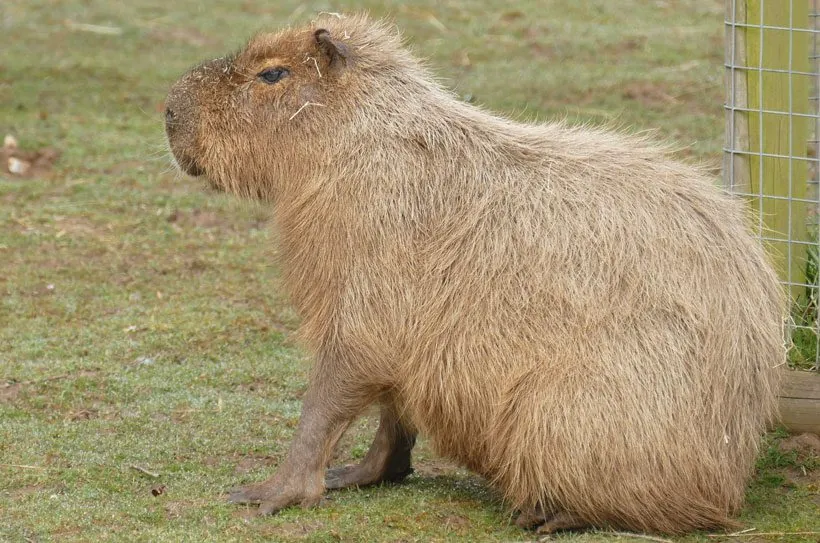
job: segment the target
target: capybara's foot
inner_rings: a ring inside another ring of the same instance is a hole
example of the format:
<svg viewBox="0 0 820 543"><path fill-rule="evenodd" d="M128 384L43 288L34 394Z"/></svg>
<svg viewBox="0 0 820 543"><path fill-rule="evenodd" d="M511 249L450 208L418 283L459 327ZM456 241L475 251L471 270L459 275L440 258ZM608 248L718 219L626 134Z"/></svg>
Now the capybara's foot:
<svg viewBox="0 0 820 543"><path fill-rule="evenodd" d="M258 504L263 501L268 493L263 483L257 483L236 488L231 490L228 499L229 502L239 504Z"/></svg>
<svg viewBox="0 0 820 543"><path fill-rule="evenodd" d="M375 483L372 474L364 473L360 464L355 465L346 465L328 469L325 478L325 485L328 490L345 488L351 486L366 486Z"/></svg>
<svg viewBox="0 0 820 543"><path fill-rule="evenodd" d="M538 505L532 509L521 511L515 521L516 525L520 528L528 530L533 530L545 522L545 514L541 506Z"/></svg>
<svg viewBox="0 0 820 543"><path fill-rule="evenodd" d="M564 511L554 512L545 512L540 505L531 510L521 512L516 520L516 525L524 529L534 530L539 534L549 534L561 531L570 530L576 530L588 528L588 524L572 514Z"/></svg>
<svg viewBox="0 0 820 543"><path fill-rule="evenodd" d="M353 486L364 486L387 482L400 482L413 472L411 453L416 437L415 431L406 427L396 414L396 408L390 403L384 403L382 407L379 427L369 450L359 464L335 467L326 471L325 486L329 489L338 489Z"/></svg>
<svg viewBox="0 0 820 543"><path fill-rule="evenodd" d="M580 519L574 515L566 512L559 512L551 518L537 527L536 533L541 534L549 534L561 531L572 530L580 530L589 528L589 524Z"/></svg>
<svg viewBox="0 0 820 543"><path fill-rule="evenodd" d="M242 504L259 504L258 514L263 515L272 514L292 505L298 505L302 507L312 507L321 501L323 490L321 486L300 484L290 484L279 482L275 477L263 482L249 485L235 489L230 494L228 500L233 503Z"/></svg>
<svg viewBox="0 0 820 543"><path fill-rule="evenodd" d="M363 462L359 464L340 466L328 469L325 478L325 485L327 489L339 489L354 486L365 486L387 482L395 483L401 481L409 475L413 473L414 469L409 464L409 457L407 466L401 469L389 470L381 474Z"/></svg>

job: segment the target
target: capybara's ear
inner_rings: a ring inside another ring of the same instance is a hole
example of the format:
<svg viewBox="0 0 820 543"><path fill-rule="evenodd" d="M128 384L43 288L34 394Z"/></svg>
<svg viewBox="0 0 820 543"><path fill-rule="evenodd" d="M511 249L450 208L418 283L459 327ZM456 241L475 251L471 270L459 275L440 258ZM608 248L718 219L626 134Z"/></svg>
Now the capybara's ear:
<svg viewBox="0 0 820 543"><path fill-rule="evenodd" d="M346 65L349 57L349 47L339 40L333 38L328 30L324 29L319 29L314 32L314 35L320 50L327 58L329 66L335 68L341 66Z"/></svg>

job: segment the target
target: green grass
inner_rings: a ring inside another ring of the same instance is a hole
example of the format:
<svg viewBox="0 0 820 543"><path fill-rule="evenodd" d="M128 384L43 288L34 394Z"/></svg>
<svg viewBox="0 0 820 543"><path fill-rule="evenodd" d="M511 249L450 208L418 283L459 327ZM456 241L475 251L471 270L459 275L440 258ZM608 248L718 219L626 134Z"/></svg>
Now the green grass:
<svg viewBox="0 0 820 543"><path fill-rule="evenodd" d="M803 293L797 296L792 307L792 320L795 326L792 332L792 346L789 352L789 363L793 368L807 370L817 369L818 349L818 339L816 330L818 303L818 287L806 287ZM818 285L818 253L816 245L808 247L805 270L805 280L807 285ZM809 234L813 240L817 240L818 233L814 231Z"/></svg>
<svg viewBox="0 0 820 543"><path fill-rule="evenodd" d="M325 1L211 3L144 0L134 2L15 0L0 7L0 134L13 133L27 150L53 145L63 152L53 171L37 179L0 178L0 541L237 541L260 540L370 541L523 540L533 537L510 526L509 515L481 479L439 461L421 444L415 474L404 485L331 493L324 505L311 511L288 510L272 518L247 518L248 509L224 503L224 492L233 486L267 477L281 459L298 418L308 360L292 339L297 320L281 291L272 236L265 226L267 210L206 193L197 182L169 172L161 114L165 90L189 65L236 48L254 31L308 19L314 12L366 8L376 15L392 15L420 55L427 57L447 85L487 106L524 119L556 117L649 129L684 146L683 155L718 165L722 138L722 1L523 1L515 4L486 0L345 3ZM778 453L782 435L772 435L740 521L761 531L818 531L817 462ZM374 424L365 418L346 439L339 461L362 456ZM119 35L103 35L77 30L70 22L121 28ZM559 537L568 541L611 541L615 536L572 534ZM156 480L131 468L132 464L160 474ZM816 541L816 536L778 538L783 541ZM697 534L682 541L708 541Z"/></svg>

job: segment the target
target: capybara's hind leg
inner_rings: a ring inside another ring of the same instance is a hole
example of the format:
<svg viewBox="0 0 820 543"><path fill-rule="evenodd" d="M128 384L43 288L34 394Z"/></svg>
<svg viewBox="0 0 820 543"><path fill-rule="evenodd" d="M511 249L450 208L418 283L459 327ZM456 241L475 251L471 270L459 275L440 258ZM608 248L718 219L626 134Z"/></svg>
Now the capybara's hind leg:
<svg viewBox="0 0 820 543"><path fill-rule="evenodd" d="M530 510L521 512L516 520L516 525L524 529L534 530L539 534L548 534L560 531L569 530L577 530L589 527L588 523L584 522L576 516L565 511L545 511L540 504Z"/></svg>
<svg viewBox="0 0 820 543"><path fill-rule="evenodd" d="M414 471L411 465L411 451L415 443L416 433L403 424L392 404L384 404L381 409L380 424L369 450L365 457L359 464L335 467L328 470L326 475L325 484L327 489L338 489L351 486L363 486L385 482L399 482Z"/></svg>

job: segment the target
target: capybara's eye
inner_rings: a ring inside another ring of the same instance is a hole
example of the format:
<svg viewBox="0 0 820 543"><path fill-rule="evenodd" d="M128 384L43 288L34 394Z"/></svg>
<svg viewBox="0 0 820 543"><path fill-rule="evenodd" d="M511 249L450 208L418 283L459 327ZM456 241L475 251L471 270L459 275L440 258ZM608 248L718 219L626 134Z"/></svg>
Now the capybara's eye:
<svg viewBox="0 0 820 543"><path fill-rule="evenodd" d="M284 68L272 68L261 71L258 76L261 80L268 84L273 84L279 81L285 77L289 74L288 70Z"/></svg>

